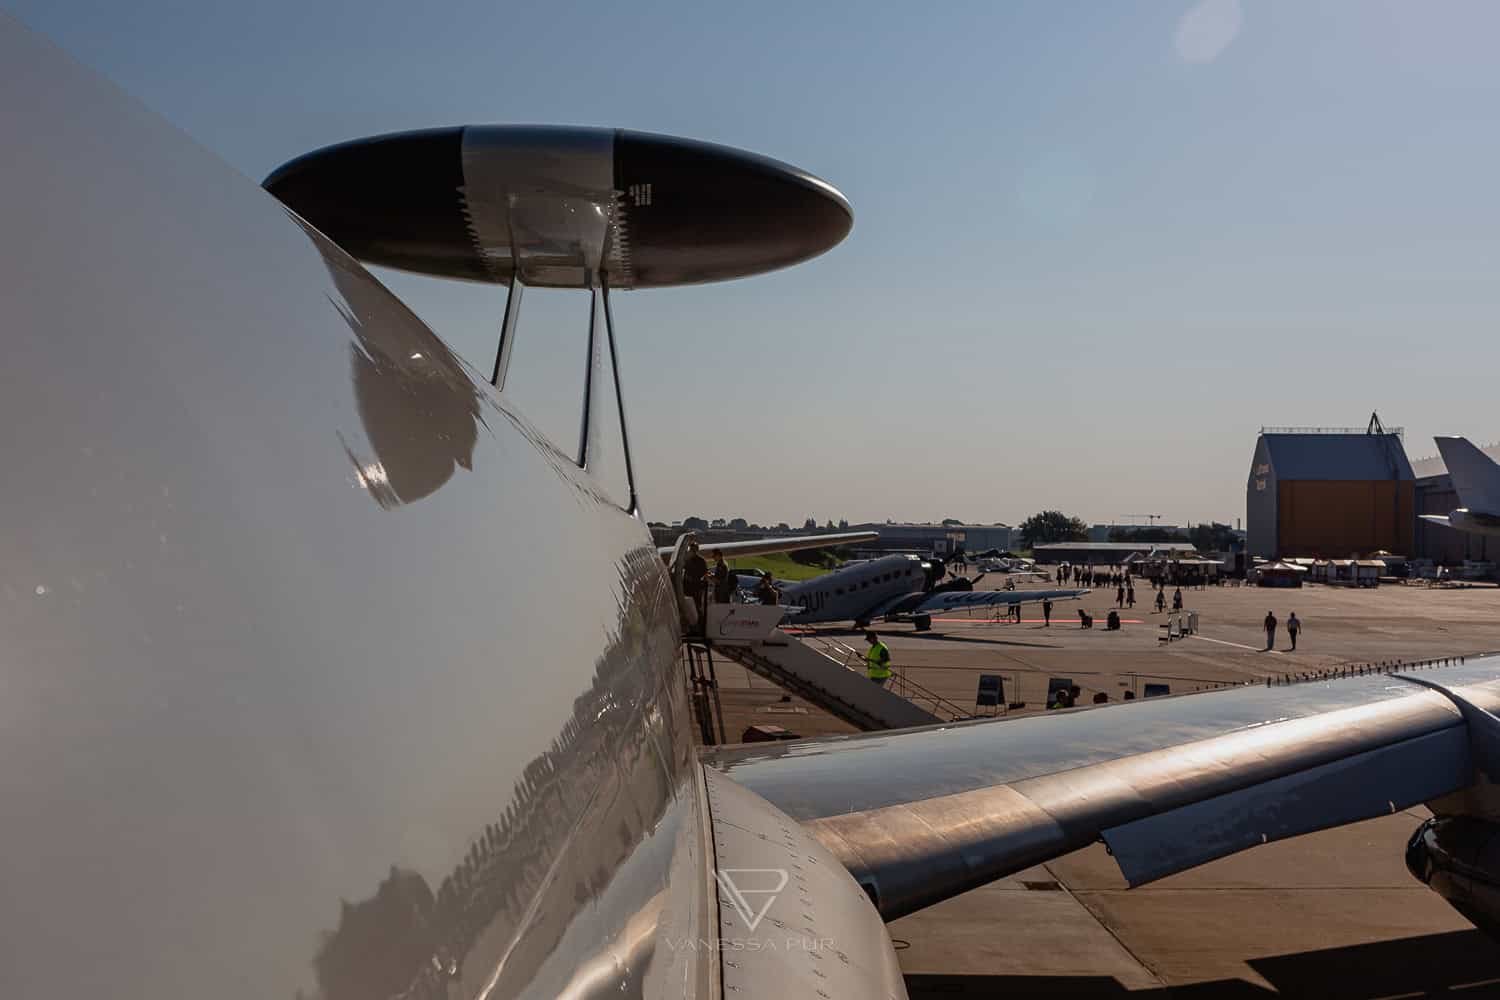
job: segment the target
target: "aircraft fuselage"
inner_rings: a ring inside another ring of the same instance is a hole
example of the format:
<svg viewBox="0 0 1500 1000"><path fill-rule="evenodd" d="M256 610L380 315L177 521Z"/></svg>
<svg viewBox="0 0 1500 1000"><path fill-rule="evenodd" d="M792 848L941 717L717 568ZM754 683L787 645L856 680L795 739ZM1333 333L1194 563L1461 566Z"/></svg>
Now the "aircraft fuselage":
<svg viewBox="0 0 1500 1000"><path fill-rule="evenodd" d="M6 996L435 997L708 995L718 955L665 944L711 936L718 919L700 768L694 762L676 601L645 524L538 431L351 257L195 143L0 15L0 119L9 138L0 213L14 237L0 281L6 316L0 423L20 432L5 453L7 531L0 532L0 716L0 784L8 804L0 877L0 992Z"/></svg>
<svg viewBox="0 0 1500 1000"><path fill-rule="evenodd" d="M902 595L922 592L926 579L922 561L918 556L901 554L854 562L811 580L788 585L782 591L782 603L802 608L791 616L794 623L805 624L839 621L865 621L871 611Z"/></svg>

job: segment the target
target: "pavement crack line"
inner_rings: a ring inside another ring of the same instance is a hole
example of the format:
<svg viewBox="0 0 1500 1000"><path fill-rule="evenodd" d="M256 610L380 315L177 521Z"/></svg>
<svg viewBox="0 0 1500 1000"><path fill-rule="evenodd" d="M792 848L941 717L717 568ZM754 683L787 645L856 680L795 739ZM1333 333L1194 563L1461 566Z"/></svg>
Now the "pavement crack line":
<svg viewBox="0 0 1500 1000"><path fill-rule="evenodd" d="M1056 871L1047 864L1041 865L1057 883L1060 889L1074 904L1082 909L1102 929L1116 942L1123 952L1127 955L1159 985L1165 988L1168 984L1156 967L1134 951L1102 916L1077 896Z"/></svg>

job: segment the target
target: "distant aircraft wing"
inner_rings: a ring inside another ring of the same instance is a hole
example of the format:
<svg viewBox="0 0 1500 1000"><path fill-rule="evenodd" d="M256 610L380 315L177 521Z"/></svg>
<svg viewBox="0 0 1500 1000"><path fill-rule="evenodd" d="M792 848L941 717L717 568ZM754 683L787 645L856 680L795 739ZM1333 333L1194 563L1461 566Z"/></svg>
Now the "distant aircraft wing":
<svg viewBox="0 0 1500 1000"><path fill-rule="evenodd" d="M973 591L957 591L941 592L924 595L924 599L913 607L900 609L899 614L932 614L978 607L1008 606L1045 600L1075 599L1089 593L1089 589L1059 589L1055 590Z"/></svg>
<svg viewBox="0 0 1500 1000"><path fill-rule="evenodd" d="M1076 598L1088 593L1088 589L1070 590L992 591L950 591L934 593L914 592L887 599L861 615L859 620L872 620L884 617L902 617L978 607L1008 606L1050 599L1055 600Z"/></svg>
<svg viewBox="0 0 1500 1000"><path fill-rule="evenodd" d="M874 531L862 531L748 540L732 542L710 542L699 539L700 548L705 552L720 551L728 558L732 558L854 544L876 540L880 536ZM666 556L673 555L676 545L658 547L658 554Z"/></svg>
<svg viewBox="0 0 1500 1000"><path fill-rule="evenodd" d="M1271 686L1258 684L1220 691L1053 712L1029 717L771 744L719 752L706 760L805 825L852 871L888 920L1103 839L1132 887L1265 842L1399 811L1469 786L1480 772L1493 781L1500 744L1500 655L1458 665L1398 670Z"/></svg>

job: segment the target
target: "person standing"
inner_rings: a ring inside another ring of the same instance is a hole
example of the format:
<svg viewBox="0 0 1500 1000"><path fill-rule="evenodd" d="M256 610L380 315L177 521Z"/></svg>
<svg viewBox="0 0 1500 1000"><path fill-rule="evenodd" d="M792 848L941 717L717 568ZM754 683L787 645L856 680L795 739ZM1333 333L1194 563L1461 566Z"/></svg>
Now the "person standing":
<svg viewBox="0 0 1500 1000"><path fill-rule="evenodd" d="M1126 596L1126 591L1124 586L1121 584L1117 586L1117 607L1124 608Z"/></svg>
<svg viewBox="0 0 1500 1000"><path fill-rule="evenodd" d="M1053 608L1053 602L1049 599L1044 599L1042 603L1042 609L1044 617L1044 627L1050 627L1050 618Z"/></svg>
<svg viewBox="0 0 1500 1000"><path fill-rule="evenodd" d="M1174 611L1181 611L1183 607L1183 596L1180 586L1174 590L1172 602Z"/></svg>
<svg viewBox="0 0 1500 1000"><path fill-rule="evenodd" d="M891 675L891 656L888 648L873 630L865 633L866 642L870 645L866 653L867 676L870 681L884 687Z"/></svg>
<svg viewBox="0 0 1500 1000"><path fill-rule="evenodd" d="M779 601L779 594L772 577L769 573L764 573L761 578L756 588L756 595L762 605L776 605Z"/></svg>
<svg viewBox="0 0 1500 1000"><path fill-rule="evenodd" d="M1135 602L1135 590L1133 584L1129 583L1127 577L1126 598L1126 603L1129 608L1133 609Z"/></svg>
<svg viewBox="0 0 1500 1000"><path fill-rule="evenodd" d="M697 611L698 625L701 631L705 621L707 563L701 554L698 543L694 541L689 543L689 554L685 561L683 573L684 588L687 596L693 601Z"/></svg>
<svg viewBox="0 0 1500 1000"><path fill-rule="evenodd" d="M721 551L715 549L713 553L714 559L713 573L714 581L714 603L725 604L729 603L734 589L733 583L734 579L725 561Z"/></svg>
<svg viewBox="0 0 1500 1000"><path fill-rule="evenodd" d="M1275 635L1278 623L1276 618L1272 612L1269 610L1263 622L1266 635L1266 650L1274 650Z"/></svg>
<svg viewBox="0 0 1500 1000"><path fill-rule="evenodd" d="M1298 636L1301 629L1301 623L1294 612L1292 612L1286 622L1286 627L1289 637L1291 646L1291 650L1295 651L1297 647Z"/></svg>
<svg viewBox="0 0 1500 1000"><path fill-rule="evenodd" d="M1155 601L1156 611L1158 613L1162 613L1165 609L1165 596L1163 591L1159 590L1158 589Z"/></svg>

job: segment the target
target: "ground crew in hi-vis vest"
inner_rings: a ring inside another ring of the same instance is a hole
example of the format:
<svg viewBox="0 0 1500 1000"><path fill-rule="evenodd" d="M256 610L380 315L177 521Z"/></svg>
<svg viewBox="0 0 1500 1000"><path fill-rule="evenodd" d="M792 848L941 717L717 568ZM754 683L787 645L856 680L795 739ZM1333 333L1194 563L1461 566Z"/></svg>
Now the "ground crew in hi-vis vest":
<svg viewBox="0 0 1500 1000"><path fill-rule="evenodd" d="M866 655L867 676L872 682L883 686L889 679L891 675L890 663L891 659L888 647L883 643L875 632L871 631L866 633L865 638L870 645Z"/></svg>

